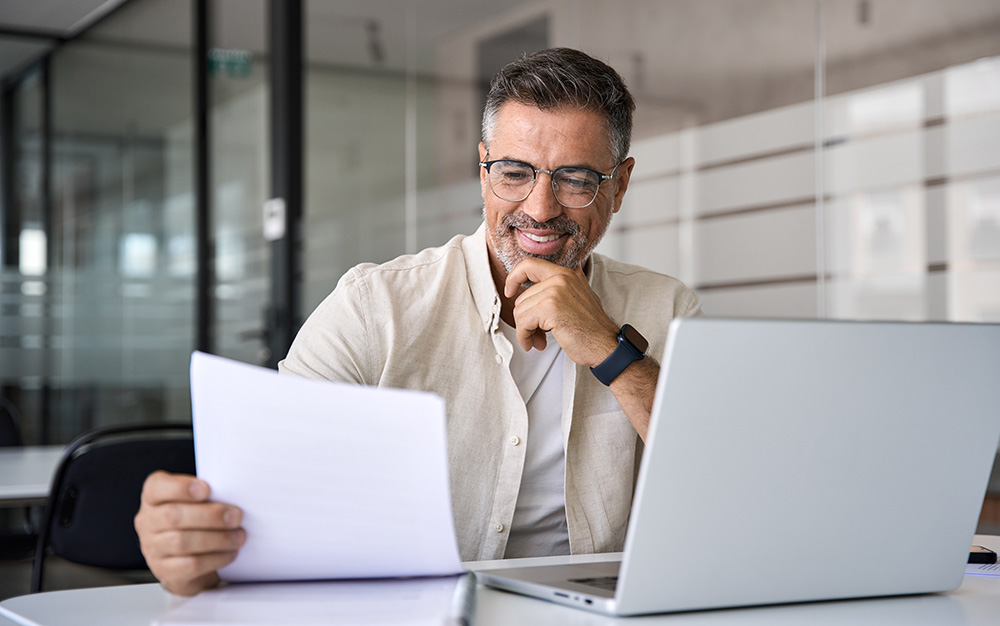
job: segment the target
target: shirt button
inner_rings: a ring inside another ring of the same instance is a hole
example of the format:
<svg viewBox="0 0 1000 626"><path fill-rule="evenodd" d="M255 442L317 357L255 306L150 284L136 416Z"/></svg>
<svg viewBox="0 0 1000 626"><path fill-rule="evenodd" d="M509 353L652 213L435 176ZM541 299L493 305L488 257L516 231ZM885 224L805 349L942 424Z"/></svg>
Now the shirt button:
<svg viewBox="0 0 1000 626"><path fill-rule="evenodd" d="M501 355L497 354L496 353L495 358L497 364L502 364L503 360Z"/></svg>
<svg viewBox="0 0 1000 626"><path fill-rule="evenodd" d="M512 446L516 446L520 443L520 439L516 436L512 436L509 441Z"/></svg>
<svg viewBox="0 0 1000 626"><path fill-rule="evenodd" d="M504 525L503 524L498 522L494 527L497 533L501 533L504 529Z"/></svg>

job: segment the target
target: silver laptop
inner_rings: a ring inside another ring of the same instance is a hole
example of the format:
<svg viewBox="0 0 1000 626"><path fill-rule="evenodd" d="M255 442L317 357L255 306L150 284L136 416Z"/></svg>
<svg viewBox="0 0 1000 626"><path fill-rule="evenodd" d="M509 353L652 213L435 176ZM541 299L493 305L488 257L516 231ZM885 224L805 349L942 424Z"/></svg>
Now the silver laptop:
<svg viewBox="0 0 1000 626"><path fill-rule="evenodd" d="M625 615L945 591L960 586L1000 435L1000 325L715 319L697 318L672 322L621 562L479 570L476 575L484 584L606 614Z"/></svg>

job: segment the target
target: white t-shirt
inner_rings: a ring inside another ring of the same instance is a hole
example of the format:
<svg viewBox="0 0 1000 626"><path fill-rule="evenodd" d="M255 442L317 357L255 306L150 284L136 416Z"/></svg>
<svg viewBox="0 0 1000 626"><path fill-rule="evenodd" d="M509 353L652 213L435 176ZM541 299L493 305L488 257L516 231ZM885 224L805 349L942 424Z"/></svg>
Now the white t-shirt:
<svg viewBox="0 0 1000 626"><path fill-rule="evenodd" d="M515 329L502 322L500 326L505 336L514 345L510 365L511 374L526 404L528 419L528 433L521 445L526 446L524 467L507 545L504 558L561 555L570 553L564 491L564 453L561 423L562 391L562 351L550 333L546 335L547 345L544 351L532 350L525 352L517 343Z"/></svg>

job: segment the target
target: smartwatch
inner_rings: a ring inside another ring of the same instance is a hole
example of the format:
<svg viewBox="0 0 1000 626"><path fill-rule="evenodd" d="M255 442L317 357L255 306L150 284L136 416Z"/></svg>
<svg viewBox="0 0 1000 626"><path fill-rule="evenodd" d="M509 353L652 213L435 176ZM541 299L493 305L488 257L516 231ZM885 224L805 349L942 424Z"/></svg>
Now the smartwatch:
<svg viewBox="0 0 1000 626"><path fill-rule="evenodd" d="M599 365L591 368L591 371L599 381L605 385L610 385L632 362L643 359L648 348L648 342L638 331L628 324L624 324L617 333L618 344L615 350Z"/></svg>

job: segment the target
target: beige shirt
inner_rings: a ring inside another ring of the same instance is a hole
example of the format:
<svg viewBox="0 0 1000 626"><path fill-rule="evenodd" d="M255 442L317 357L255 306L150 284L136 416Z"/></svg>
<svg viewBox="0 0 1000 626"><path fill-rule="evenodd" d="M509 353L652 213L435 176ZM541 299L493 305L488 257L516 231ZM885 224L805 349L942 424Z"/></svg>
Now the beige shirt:
<svg viewBox="0 0 1000 626"><path fill-rule="evenodd" d="M499 328L501 303L492 280L484 225L472 236L456 236L446 244L379 265L361 264L345 274L335 289L307 319L279 370L303 376L370 385L431 391L445 398L451 489L456 533L462 560L503 559L524 466L528 424L526 407L508 368L514 347ZM611 392L587 370L563 356L562 432L565 455L565 499L571 552L575 553L622 551L642 443ZM700 306L694 293L672 277L592 254L587 275L607 314L618 324L630 323L650 341L649 354L658 358L664 352L668 322L674 317L696 314Z"/></svg>

